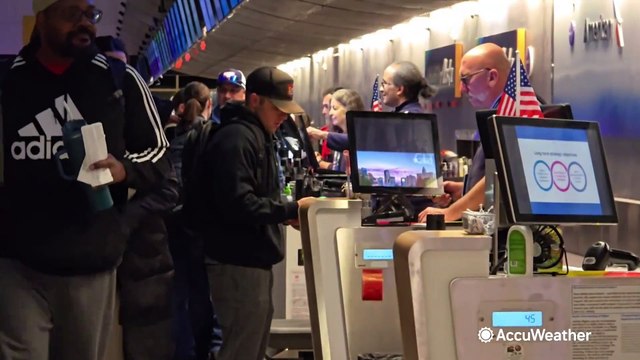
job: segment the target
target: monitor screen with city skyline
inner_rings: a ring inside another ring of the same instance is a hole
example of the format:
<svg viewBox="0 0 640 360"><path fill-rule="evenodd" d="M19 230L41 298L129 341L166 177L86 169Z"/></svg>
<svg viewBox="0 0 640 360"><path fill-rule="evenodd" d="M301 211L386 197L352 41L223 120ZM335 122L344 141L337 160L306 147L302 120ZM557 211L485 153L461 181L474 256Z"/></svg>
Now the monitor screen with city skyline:
<svg viewBox="0 0 640 360"><path fill-rule="evenodd" d="M439 195L443 193L436 114L400 113L370 112L351 111L346 114L349 140L351 178L354 193Z"/></svg>

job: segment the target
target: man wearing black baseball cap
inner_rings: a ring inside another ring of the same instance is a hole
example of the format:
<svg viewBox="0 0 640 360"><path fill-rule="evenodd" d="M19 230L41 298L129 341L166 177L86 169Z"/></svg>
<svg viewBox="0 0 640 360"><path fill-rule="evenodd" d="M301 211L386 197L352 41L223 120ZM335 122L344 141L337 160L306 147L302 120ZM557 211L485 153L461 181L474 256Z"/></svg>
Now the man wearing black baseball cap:
<svg viewBox="0 0 640 360"><path fill-rule="evenodd" d="M259 95L266 98L282 112L288 114L295 114L304 113L304 111L293 99L294 80L286 73L276 68L270 67L263 67L257 69L250 74L247 83L247 92Z"/></svg>
<svg viewBox="0 0 640 360"><path fill-rule="evenodd" d="M297 201L287 202L282 200L274 147L273 135L289 114L303 111L301 107L293 101L294 80L285 73L273 67L262 67L252 72L247 78L245 104L229 102L221 110L222 127L215 132L205 154L205 184L212 184L210 188L203 189L203 195L211 207L207 216L210 221L203 233L208 275L213 303L222 329L223 343L216 360L262 360L265 354L273 310L271 294L273 283L272 266L283 259L283 224L296 224L298 220L298 207L311 202L313 198L304 198Z"/></svg>

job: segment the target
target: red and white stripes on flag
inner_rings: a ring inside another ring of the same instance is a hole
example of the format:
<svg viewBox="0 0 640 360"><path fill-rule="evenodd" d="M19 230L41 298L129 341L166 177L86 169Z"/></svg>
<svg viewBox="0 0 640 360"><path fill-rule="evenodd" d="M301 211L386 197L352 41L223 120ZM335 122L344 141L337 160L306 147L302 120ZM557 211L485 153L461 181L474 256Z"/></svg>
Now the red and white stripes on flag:
<svg viewBox="0 0 640 360"><path fill-rule="evenodd" d="M379 75L377 75L373 85L373 92L371 104L371 110L375 112L381 112L383 109L379 96Z"/></svg>
<svg viewBox="0 0 640 360"><path fill-rule="evenodd" d="M507 82L497 110L497 115L504 116L527 117L544 117L535 93L530 83L519 57L516 52L516 58L508 76Z"/></svg>

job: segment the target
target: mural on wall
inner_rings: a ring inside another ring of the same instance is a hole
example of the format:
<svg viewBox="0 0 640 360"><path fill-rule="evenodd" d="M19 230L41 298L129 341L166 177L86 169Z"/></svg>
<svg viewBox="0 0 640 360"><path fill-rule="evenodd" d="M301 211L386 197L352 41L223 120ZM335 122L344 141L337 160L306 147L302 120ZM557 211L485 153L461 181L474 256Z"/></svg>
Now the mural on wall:
<svg viewBox="0 0 640 360"><path fill-rule="evenodd" d="M522 61L526 68L527 73L531 74L532 65L529 57L527 58L526 54L529 53L526 48L525 28L520 28L514 30L482 37L477 39L477 44L490 43L494 43L500 46L504 49L506 55L509 60L511 65L513 65L514 57L517 50L519 53Z"/></svg>
<svg viewBox="0 0 640 360"><path fill-rule="evenodd" d="M437 89L437 95L447 96L445 98L461 98L460 77L459 70L461 58L463 53L463 44L459 43L454 44L425 51L425 77L430 85Z"/></svg>

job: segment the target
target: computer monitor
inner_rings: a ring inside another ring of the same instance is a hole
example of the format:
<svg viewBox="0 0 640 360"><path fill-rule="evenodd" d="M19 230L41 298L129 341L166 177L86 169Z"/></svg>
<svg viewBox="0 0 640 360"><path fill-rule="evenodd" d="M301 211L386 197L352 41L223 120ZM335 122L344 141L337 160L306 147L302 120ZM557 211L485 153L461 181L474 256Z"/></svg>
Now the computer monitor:
<svg viewBox="0 0 640 360"><path fill-rule="evenodd" d="M299 142L298 148L300 152L300 156L303 162L303 166L310 167L315 170L319 168L319 164L315 156L315 150L306 130L307 125L308 121L308 115L304 114L294 115L293 117L297 138Z"/></svg>
<svg viewBox="0 0 640 360"><path fill-rule="evenodd" d="M476 111L476 119L478 131L485 156L485 159L494 159L491 138L493 131L488 128L489 124L488 120L491 116L496 115L496 109L488 109ZM553 104L541 105L541 110L543 113L545 118L566 119L568 120L573 119L573 115L571 107L569 104L564 103L562 104Z"/></svg>
<svg viewBox="0 0 640 360"><path fill-rule="evenodd" d="M598 123L597 122L493 116L490 120L494 127L494 156L506 211L510 221L517 224L617 224L617 215Z"/></svg>
<svg viewBox="0 0 640 360"><path fill-rule="evenodd" d="M440 153L436 114L398 113L351 111L347 114L347 127L349 139L349 148L352 186L355 193L371 193L384 195L405 194L439 195L443 193L443 184L440 163Z"/></svg>
<svg viewBox="0 0 640 360"><path fill-rule="evenodd" d="M314 142L310 138L306 129L310 121L310 120L307 114L294 115L292 122L286 122L281 125L281 128L288 124L293 124L293 126L288 126L289 130L285 130L290 133L295 133L295 136L290 136L297 138L297 145L292 147L297 149L297 153L299 152L302 167L311 168L315 174L325 177L347 178L345 172L343 171L321 168L315 154Z"/></svg>

